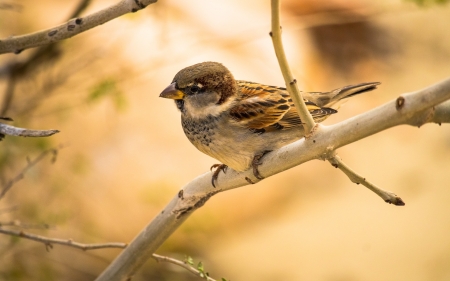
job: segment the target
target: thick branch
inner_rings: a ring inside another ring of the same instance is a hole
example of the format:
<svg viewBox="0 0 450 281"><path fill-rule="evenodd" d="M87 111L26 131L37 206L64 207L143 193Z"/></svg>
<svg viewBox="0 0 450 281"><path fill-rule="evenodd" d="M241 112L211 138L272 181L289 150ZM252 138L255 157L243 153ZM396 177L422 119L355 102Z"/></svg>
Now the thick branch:
<svg viewBox="0 0 450 281"><path fill-rule="evenodd" d="M84 250L90 250L106 248L124 248L128 245L125 243L104 243L90 244L86 244L75 242L70 239L59 239L46 237L25 232L21 231L9 230L0 228L0 233L8 235L20 237L39 242L43 243L46 246L47 250L53 248L53 244L58 244L72 247L77 248Z"/></svg>
<svg viewBox="0 0 450 281"><path fill-rule="evenodd" d="M157 1L158 0L122 0L116 4L94 13L85 17L80 17L72 19L65 23L56 27L24 35L14 36L0 40L0 54L13 52L17 54L25 49L44 45L52 43L72 37L87 30L105 23L111 20L130 12L135 12Z"/></svg>
<svg viewBox="0 0 450 281"><path fill-rule="evenodd" d="M314 159L326 159L331 152L338 148L397 125L410 124L418 125L418 122L434 122L438 121L443 122L441 111L450 114L449 107L449 102L439 105L450 98L450 78L437 84L411 94L405 94L396 99L374 109L334 125L328 126L319 125L313 136L307 139L302 139L266 155L263 164L259 166L259 170L263 176L267 177ZM226 174L220 174L217 183L217 188L213 188L211 184L211 173L201 175L186 185L134 240L98 278L98 281L111 280L125 280L136 272L139 268L156 250L194 211L202 206L211 197L217 193L249 184L245 177L255 179L251 170L239 173L228 169Z"/></svg>
<svg viewBox="0 0 450 281"><path fill-rule="evenodd" d="M314 120L308 110L301 94L298 88L297 82L294 78L290 70L284 50L281 37L281 33L282 29L280 23L280 5L279 0L271 0L272 18L271 27L272 31L270 33L273 43L276 55L285 81L286 87L289 93L292 98L299 115L303 123L305 134L308 135L312 130L315 126Z"/></svg>
<svg viewBox="0 0 450 281"><path fill-rule="evenodd" d="M0 123L0 135L23 136L21 137L45 137L50 136L59 132L59 130L34 130L16 127L2 123Z"/></svg>

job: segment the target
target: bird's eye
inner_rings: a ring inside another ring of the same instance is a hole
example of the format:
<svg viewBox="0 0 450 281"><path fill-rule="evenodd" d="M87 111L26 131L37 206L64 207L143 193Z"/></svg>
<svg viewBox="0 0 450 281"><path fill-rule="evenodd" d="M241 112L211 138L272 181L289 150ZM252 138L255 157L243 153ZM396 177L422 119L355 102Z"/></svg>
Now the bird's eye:
<svg viewBox="0 0 450 281"><path fill-rule="evenodd" d="M193 87L192 85L190 89L191 93L192 93L194 94L199 92L201 88L199 86L195 85L193 85Z"/></svg>

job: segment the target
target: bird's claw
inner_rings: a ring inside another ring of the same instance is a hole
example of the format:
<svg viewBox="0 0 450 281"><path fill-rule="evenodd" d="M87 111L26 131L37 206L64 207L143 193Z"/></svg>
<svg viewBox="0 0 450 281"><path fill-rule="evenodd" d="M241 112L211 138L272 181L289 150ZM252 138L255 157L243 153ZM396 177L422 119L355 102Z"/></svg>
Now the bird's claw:
<svg viewBox="0 0 450 281"><path fill-rule="evenodd" d="M219 176L220 171L224 171L222 172L226 173L226 168L227 170L228 166L224 164L215 164L210 167L211 172L215 167L216 169L213 173L211 180L211 182L214 188L216 187L215 182L217 182L218 174Z"/></svg>
<svg viewBox="0 0 450 281"><path fill-rule="evenodd" d="M264 177L259 173L258 166L262 164L263 163L261 160L267 153L271 152L271 150L267 150L254 156L252 163L253 173L256 178L260 180L264 179Z"/></svg>

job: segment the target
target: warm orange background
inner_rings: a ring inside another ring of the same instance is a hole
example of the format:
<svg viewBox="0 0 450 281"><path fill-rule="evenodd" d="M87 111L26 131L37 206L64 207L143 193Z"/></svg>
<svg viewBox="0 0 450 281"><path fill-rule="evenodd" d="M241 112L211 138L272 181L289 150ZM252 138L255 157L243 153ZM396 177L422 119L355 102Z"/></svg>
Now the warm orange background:
<svg viewBox="0 0 450 281"><path fill-rule="evenodd" d="M181 68L203 61L221 61L240 79L282 86L283 82L268 33L270 29L270 1L161 1L137 13L127 15L63 42L61 46L61 58L53 65L39 68L18 82L13 104L7 115L15 119L14 125L42 129L57 128L62 132L48 139L23 139L8 137L1 144L0 174L4 182L16 175L26 164L25 157L35 158L43 148L64 145L53 165L48 158L29 171L0 202L0 221L19 220L23 223L49 223L51 230L25 229L30 232L89 243L128 242L162 209L184 184L210 168L216 161L196 150L182 133L179 114L173 102L157 97ZM367 281L388 280L429 281L450 280L450 126L429 124L419 129L406 126L396 127L338 150L344 161L374 183L401 196L407 204L403 208L389 205L363 187L355 185L327 162L313 161L267 179L257 185L244 187L215 196L199 210L159 249L158 253L181 259L187 254L202 262L213 278L225 277L232 280L280 280ZM400 94L417 90L450 76L450 7L437 5L421 7L406 1L352 1L292 1L283 1L283 38L292 69L303 90L325 91L349 84L372 81L383 82L378 90L353 98L324 124L332 124L366 111L395 98ZM120 251L112 249L85 252L57 245L48 253L42 244L0 236L0 279L11 280L93 280ZM0 38L36 31L64 22L76 3L61 1L23 1L20 8L0 10ZM199 280L182 269L150 260L133 280ZM0 67L12 60L26 59L30 50L18 55L0 55ZM85 15L109 5L116 1L94 1ZM94 99L91 94L102 85L111 85L103 98ZM0 97L5 92L6 81L3 76L0 85ZM16 205L17 211L1 210Z"/></svg>

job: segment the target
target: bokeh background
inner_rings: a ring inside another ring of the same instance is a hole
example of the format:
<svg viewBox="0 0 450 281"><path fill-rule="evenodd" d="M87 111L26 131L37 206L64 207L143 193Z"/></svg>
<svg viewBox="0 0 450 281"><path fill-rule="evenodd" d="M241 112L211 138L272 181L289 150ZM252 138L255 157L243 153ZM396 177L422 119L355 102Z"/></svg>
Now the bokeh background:
<svg viewBox="0 0 450 281"><path fill-rule="evenodd" d="M6 137L0 144L0 178L3 186L44 150L62 146L53 164L49 156L25 173L24 179L16 183L0 202L0 223L20 222L23 227L9 227L56 238L70 238L83 243L128 242L162 209L184 184L208 170L216 161L196 150L182 133L179 113L172 102L157 97L181 68L203 61L220 61L231 70L236 78L282 86L283 81L268 34L270 30L270 1L210 1L200 0L184 1L162 0L137 13L129 14L65 41L44 48L27 50L18 55L0 55L0 115L13 117L15 126L39 129L60 129L60 134L44 139ZM321 280L325 281L382 280L450 280L450 125L427 124L419 129L407 126L393 128L339 149L339 155L352 167L374 183L401 196L407 204L403 208L389 205L363 187L353 184L339 171L326 162L312 161L258 183L217 195L195 213L162 246L157 253L181 259L187 254L203 264L215 279L244 280ZM332 124L366 111L395 98L400 94L417 90L450 76L450 6L429 1L418 3L406 1L304 1L282 0L283 39L292 70L302 90L325 91L349 84L372 81L383 82L378 90L353 98L324 124ZM116 249L84 251L57 245L49 251L41 243L0 235L0 280L93 280L121 251ZM27 33L57 25L71 18L80 3L88 4L79 12L85 16L117 1L1 0L0 5L0 38ZM133 280L200 280L183 269L149 260Z"/></svg>

